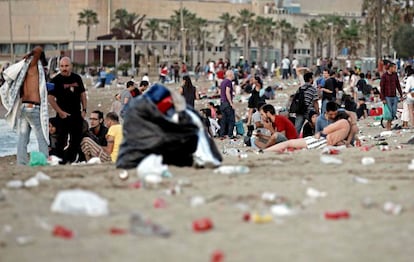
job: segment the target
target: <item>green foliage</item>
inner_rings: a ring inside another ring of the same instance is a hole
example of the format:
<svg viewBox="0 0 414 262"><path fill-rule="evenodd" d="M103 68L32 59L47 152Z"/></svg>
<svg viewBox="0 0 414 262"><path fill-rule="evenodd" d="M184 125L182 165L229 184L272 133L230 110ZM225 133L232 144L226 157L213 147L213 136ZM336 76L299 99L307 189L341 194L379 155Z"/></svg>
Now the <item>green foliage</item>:
<svg viewBox="0 0 414 262"><path fill-rule="evenodd" d="M400 26L397 31L393 36L392 40L394 48L396 51L398 56L404 58L408 58L414 56L414 48L413 50L412 45L414 42L414 28L409 24L405 24L401 26Z"/></svg>

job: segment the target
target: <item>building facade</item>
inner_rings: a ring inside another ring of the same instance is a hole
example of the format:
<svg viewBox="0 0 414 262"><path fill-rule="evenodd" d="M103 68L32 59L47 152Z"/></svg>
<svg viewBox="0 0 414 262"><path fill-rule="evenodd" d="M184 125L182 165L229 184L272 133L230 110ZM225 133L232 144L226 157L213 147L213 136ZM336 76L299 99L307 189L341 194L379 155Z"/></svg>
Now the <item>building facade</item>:
<svg viewBox="0 0 414 262"><path fill-rule="evenodd" d="M75 41L80 64L86 57L81 57L85 48L81 43L86 40L86 26L78 26L78 13L86 9L93 9L98 15L99 24L90 29L90 39L94 40L98 37L109 33L113 23L113 17L115 10L123 8L130 12L134 12L140 15L146 14L146 19L154 18L165 20L169 19L175 10L179 10L181 6L211 22L209 28L212 34L209 40L214 46L208 49L204 59L216 59L224 56L221 40L222 36L217 23L221 14L227 12L237 17L240 10L247 9L260 16L271 17L275 20L285 19L296 27L301 28L308 19L315 18L330 14L335 14L350 18L360 18L362 0L282 0L253 0L249 1L237 0L224 1L212 0L95 0L0 0L0 26L0 61L11 60L11 43L13 43L13 52L14 58L19 58L36 44L40 44L44 46L48 56L57 55L62 50L70 51ZM309 42L302 36L303 41L296 44L295 53L305 60L309 55ZM280 43L276 43L267 56L270 60L280 58ZM232 51L233 59L242 53L243 43L239 43ZM257 56L254 43L250 51L252 62ZM96 59L91 51L89 61ZM198 60L197 56L193 56L193 60Z"/></svg>

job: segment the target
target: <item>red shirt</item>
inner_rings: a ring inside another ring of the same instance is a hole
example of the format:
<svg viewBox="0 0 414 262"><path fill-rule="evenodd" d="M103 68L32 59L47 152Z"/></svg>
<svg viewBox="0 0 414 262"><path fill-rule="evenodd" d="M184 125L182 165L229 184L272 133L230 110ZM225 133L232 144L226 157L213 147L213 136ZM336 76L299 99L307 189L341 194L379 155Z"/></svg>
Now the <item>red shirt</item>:
<svg viewBox="0 0 414 262"><path fill-rule="evenodd" d="M285 135L287 139L294 139L298 138L298 135L295 127L291 121L286 117L281 115L275 115L275 119L274 126L277 132L281 132L285 131Z"/></svg>
<svg viewBox="0 0 414 262"><path fill-rule="evenodd" d="M397 94L397 90L402 98L402 91L397 73L393 72L392 74L386 72L381 76L380 87L380 94L381 100L385 100L385 97L395 97Z"/></svg>

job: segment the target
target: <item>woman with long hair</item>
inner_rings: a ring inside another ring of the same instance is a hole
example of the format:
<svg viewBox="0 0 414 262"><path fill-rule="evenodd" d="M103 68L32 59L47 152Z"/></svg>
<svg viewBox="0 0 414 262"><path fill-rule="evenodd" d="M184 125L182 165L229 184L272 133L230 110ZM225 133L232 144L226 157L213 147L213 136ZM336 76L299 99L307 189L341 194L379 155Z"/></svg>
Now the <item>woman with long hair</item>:
<svg viewBox="0 0 414 262"><path fill-rule="evenodd" d="M195 99L199 99L198 94L196 90L196 88L192 83L191 79L189 75L184 75L183 78L183 84L180 88L180 93L184 96L186 103L194 108L195 103Z"/></svg>

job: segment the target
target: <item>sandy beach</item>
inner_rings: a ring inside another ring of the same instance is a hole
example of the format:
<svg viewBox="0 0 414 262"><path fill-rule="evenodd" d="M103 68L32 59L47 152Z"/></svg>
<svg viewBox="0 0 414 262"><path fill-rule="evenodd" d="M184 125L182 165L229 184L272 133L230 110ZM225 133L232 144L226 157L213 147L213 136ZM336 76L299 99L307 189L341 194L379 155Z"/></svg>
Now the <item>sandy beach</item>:
<svg viewBox="0 0 414 262"><path fill-rule="evenodd" d="M137 181L138 177L135 169L128 170L129 178L125 180L118 178L121 171L111 164L69 166L20 167L15 165L15 156L0 157L0 261L361 261L412 261L414 256L412 245L414 241L414 170L408 169L413 158L414 147L410 145L400 145L414 135L414 129L393 131L380 141L376 138L385 130L371 117L358 123L363 139L362 146L341 150L337 155L321 154L322 150L302 150L279 154L259 154L242 145L242 140L215 140L219 150L235 148L241 152L236 155L223 153L223 165L241 165L250 168L247 174L220 174L211 169L182 168L169 166L172 177L164 179L163 183L153 188L134 188L130 185ZM108 201L109 214L99 217L61 214L50 211L52 203L59 190L82 189L94 192ZM130 215L140 213L146 219L171 231L170 237L130 233ZM88 87L88 110L99 109L107 113L115 95L123 88L94 89ZM40 171L51 177L50 181L41 182L38 187L14 189L6 187L7 182L15 179L26 180ZM214 226L209 230L198 232L193 231L193 220L209 218ZM73 231L74 235L71 239L65 239L51 234L57 224ZM324 214L341 210L344 217L336 219L327 219ZM376 163L364 166L360 160L368 157L373 158ZM338 164L325 164L326 157L343 162ZM244 112L247 105L239 103L239 113ZM197 107L202 107L208 100L197 101ZM293 93L295 88L291 87L280 93ZM388 145L377 145L386 141ZM170 194L175 187L176 194ZM209 86L206 82L199 85Z"/></svg>

